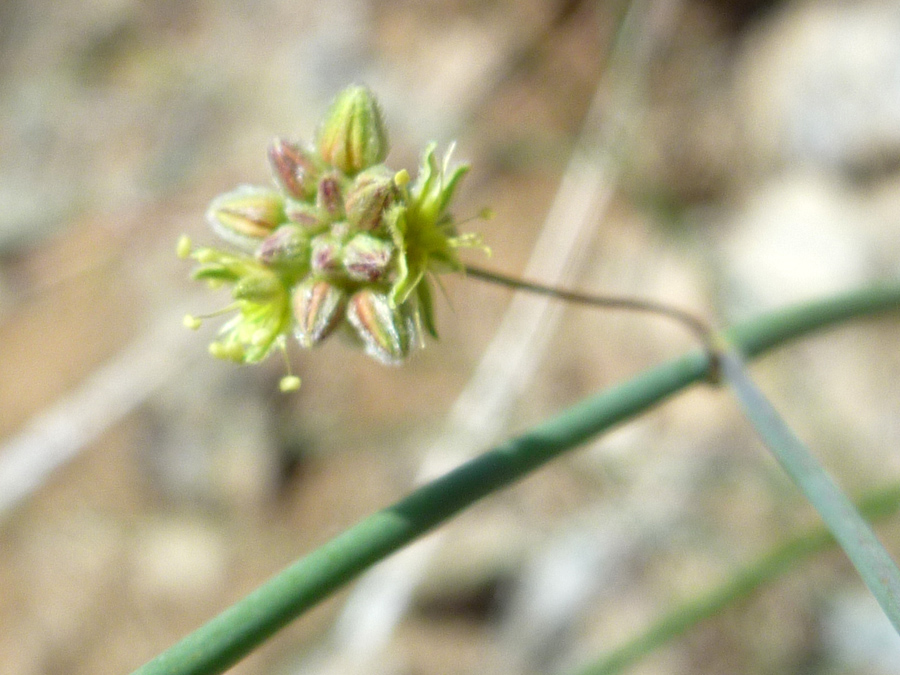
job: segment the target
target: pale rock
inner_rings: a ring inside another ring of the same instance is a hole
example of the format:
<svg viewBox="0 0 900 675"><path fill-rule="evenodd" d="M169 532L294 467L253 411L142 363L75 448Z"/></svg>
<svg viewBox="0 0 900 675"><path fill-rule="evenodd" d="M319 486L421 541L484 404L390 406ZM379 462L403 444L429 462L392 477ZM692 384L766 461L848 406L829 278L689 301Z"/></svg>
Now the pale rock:
<svg viewBox="0 0 900 675"><path fill-rule="evenodd" d="M196 601L215 597L225 584L227 575L227 547L220 534L203 522L186 519L164 521L147 526L139 534L132 550L131 581L137 596L159 602L189 605Z"/></svg>
<svg viewBox="0 0 900 675"><path fill-rule="evenodd" d="M900 4L895 0L874 0L866 2L823 2L816 0L789 4L787 10L775 14L747 39L735 73L736 104L752 155L764 165L797 162L867 172L897 165L900 160Z"/></svg>
<svg viewBox="0 0 900 675"><path fill-rule="evenodd" d="M826 176L813 173L799 172L776 177L750 194L729 222L721 243L725 305L733 318L850 289L867 282L869 275L871 252L866 231L865 210L854 195Z"/></svg>

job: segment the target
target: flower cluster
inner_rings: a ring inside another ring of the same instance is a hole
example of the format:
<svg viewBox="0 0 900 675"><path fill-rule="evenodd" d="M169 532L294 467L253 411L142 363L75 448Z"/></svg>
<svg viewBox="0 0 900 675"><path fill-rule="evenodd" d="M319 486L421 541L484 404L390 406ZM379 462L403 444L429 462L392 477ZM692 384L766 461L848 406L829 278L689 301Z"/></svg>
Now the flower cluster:
<svg viewBox="0 0 900 675"><path fill-rule="evenodd" d="M241 363L257 363L277 348L284 349L287 337L293 334L301 346L310 349L338 330L351 335L367 354L386 364L400 363L422 339L423 330L436 338L430 278L435 272L464 270L456 250L461 247L484 247L476 235L459 235L447 207L468 166L449 166L450 152L439 163L433 144L426 147L414 182L406 171L392 172L383 164L389 146L380 108L368 88L354 85L338 95L320 126L312 146L281 140L274 141L267 152L276 188L244 186L213 199L206 216L213 230L234 248L231 252L205 247L194 249L185 237L179 243L179 255L198 261L192 277L205 281L214 288L230 284L233 303L219 313L236 311L210 346L211 355ZM282 389L297 388L299 380L291 375L282 381ZM184 321L192 329L200 325L200 318L189 316Z"/></svg>

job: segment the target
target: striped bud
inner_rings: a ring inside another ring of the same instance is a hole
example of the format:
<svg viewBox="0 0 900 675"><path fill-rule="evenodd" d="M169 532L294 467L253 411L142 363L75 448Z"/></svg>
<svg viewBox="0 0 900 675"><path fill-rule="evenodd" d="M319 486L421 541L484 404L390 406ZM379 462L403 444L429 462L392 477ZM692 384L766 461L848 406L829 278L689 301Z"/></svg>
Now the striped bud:
<svg viewBox="0 0 900 675"><path fill-rule="evenodd" d="M329 335L341 321L346 301L345 293L329 283L322 281L310 281L296 287L293 297L293 306L295 321L295 334L302 347L309 348L315 346Z"/></svg>
<svg viewBox="0 0 900 675"><path fill-rule="evenodd" d="M284 201L282 196L274 190L250 186L241 186L235 190L218 196L211 203L206 213L207 221L216 233L231 244L247 249L253 249L279 225L284 221Z"/></svg>
<svg viewBox="0 0 900 675"><path fill-rule="evenodd" d="M281 139L275 139L268 148L268 157L271 167L274 180L285 193L297 199L305 199L311 197L315 192L316 180L319 169L311 153L297 144Z"/></svg>
<svg viewBox="0 0 900 675"><path fill-rule="evenodd" d="M358 233L343 247L342 258L344 268L351 279L362 282L373 282L383 278L391 261L395 245L390 241L383 240L366 233Z"/></svg>
<svg viewBox="0 0 900 675"><path fill-rule="evenodd" d="M336 175L330 174L321 178L318 184L316 199L316 204L321 214L330 220L337 220L343 216L343 200L341 192L340 184Z"/></svg>
<svg viewBox="0 0 900 675"><path fill-rule="evenodd" d="M285 203L285 215L288 221L295 223L309 230L314 230L326 226L316 205L306 202L291 199L287 199Z"/></svg>
<svg viewBox="0 0 900 675"><path fill-rule="evenodd" d="M342 251L342 245L338 239L329 234L324 234L316 237L311 241L311 268L316 274L328 276L340 273L342 269L342 263L341 259Z"/></svg>
<svg viewBox="0 0 900 675"><path fill-rule="evenodd" d="M349 175L355 174L384 160L388 151L388 139L380 108L374 96L365 86L351 86L339 94L332 104L317 134L317 144L320 155L327 162Z"/></svg>
<svg viewBox="0 0 900 675"><path fill-rule="evenodd" d="M395 191L394 179L390 172L383 167L375 167L359 174L348 191L345 203L345 209L349 222L359 230L374 230L381 224L384 212L392 201Z"/></svg>
<svg viewBox="0 0 900 675"><path fill-rule="evenodd" d="M308 271L310 251L310 244L308 234L298 225L283 225L262 242L256 252L257 259L266 265L287 270L300 275Z"/></svg>
<svg viewBox="0 0 900 675"><path fill-rule="evenodd" d="M363 289L355 294L350 300L347 310L347 318L361 339L366 353L387 366L398 364L408 355L412 341L415 335L415 327L410 318L405 316L401 308L392 308L386 295L367 289Z"/></svg>

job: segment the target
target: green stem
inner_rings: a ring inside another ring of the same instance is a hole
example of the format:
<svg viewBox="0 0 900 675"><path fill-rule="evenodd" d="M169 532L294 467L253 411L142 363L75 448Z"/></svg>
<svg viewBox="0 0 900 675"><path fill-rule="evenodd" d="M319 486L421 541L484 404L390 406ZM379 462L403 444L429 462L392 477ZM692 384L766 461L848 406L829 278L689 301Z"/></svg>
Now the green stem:
<svg viewBox="0 0 900 675"><path fill-rule="evenodd" d="M664 615L643 632L592 663L576 671L577 675L617 675L636 663L649 653L682 634L698 623L710 618L731 605L749 596L758 589L793 568L798 563L834 546L835 540L826 527L817 527L786 542L739 571L723 583L704 594L693 598ZM900 484L869 493L858 502L857 510L873 523L894 514L900 509Z"/></svg>
<svg viewBox="0 0 900 675"><path fill-rule="evenodd" d="M135 671L135 675L210 675L224 671L275 632L377 562L484 497L516 481L567 450L651 408L709 374L709 360L703 352L694 351L649 370L628 381L578 403L518 437L504 443L417 490L395 504L372 515L292 565L165 652ZM757 355L785 341L817 329L868 314L900 308L900 281L887 286L859 291L763 316L727 332L727 339L744 354Z"/></svg>

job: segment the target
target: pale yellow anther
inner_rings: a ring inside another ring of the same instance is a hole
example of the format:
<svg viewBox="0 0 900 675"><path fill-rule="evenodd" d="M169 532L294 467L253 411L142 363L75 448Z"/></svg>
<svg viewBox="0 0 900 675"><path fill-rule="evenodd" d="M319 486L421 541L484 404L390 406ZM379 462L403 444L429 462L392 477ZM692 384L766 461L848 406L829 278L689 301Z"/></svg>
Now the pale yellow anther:
<svg viewBox="0 0 900 675"><path fill-rule="evenodd" d="M186 235L181 235L178 240L176 247L176 254L178 258L185 259L190 256L192 245L191 239Z"/></svg>
<svg viewBox="0 0 900 675"><path fill-rule="evenodd" d="M301 385L301 380L298 376L292 375L282 377L279 383L279 388L281 392L286 393L298 390Z"/></svg>
<svg viewBox="0 0 900 675"><path fill-rule="evenodd" d="M402 188L409 184L410 180L410 176L408 171L406 169L402 169L395 174L394 178L394 182L397 186Z"/></svg>
<svg viewBox="0 0 900 675"><path fill-rule="evenodd" d="M186 315L183 319L183 325L187 328L191 330L195 330L199 329L202 324L201 319L191 315Z"/></svg>
<svg viewBox="0 0 900 675"><path fill-rule="evenodd" d="M223 359L228 358L228 349L222 343L218 342L213 342L209 344L208 350L210 355L216 358Z"/></svg>
<svg viewBox="0 0 900 675"><path fill-rule="evenodd" d="M213 250L208 248L198 249L198 250L194 252L194 257L198 262L203 263L207 263L214 262L218 260L218 254Z"/></svg>

